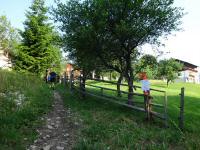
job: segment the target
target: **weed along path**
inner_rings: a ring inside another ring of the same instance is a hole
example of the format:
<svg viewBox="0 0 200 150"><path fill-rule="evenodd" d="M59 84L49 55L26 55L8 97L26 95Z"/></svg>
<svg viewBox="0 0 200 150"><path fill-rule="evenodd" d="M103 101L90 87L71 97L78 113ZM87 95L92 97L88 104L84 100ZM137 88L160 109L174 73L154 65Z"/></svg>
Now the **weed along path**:
<svg viewBox="0 0 200 150"><path fill-rule="evenodd" d="M74 120L70 108L64 108L62 99L58 92L54 91L54 102L53 107L51 112L50 113L41 118L47 122L43 125L43 126L36 130L39 134L38 139L34 141L35 142L26 149L28 150L68 150L72 149L73 145L75 144L76 138L76 130L77 130L79 126L80 125L72 120Z"/></svg>

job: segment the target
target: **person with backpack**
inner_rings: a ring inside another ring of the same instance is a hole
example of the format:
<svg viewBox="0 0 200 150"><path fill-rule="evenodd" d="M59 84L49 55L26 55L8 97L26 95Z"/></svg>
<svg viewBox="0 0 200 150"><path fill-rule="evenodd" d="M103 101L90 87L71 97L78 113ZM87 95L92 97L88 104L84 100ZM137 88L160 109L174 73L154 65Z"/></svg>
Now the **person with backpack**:
<svg viewBox="0 0 200 150"><path fill-rule="evenodd" d="M55 89L55 85L57 74L53 71L52 70L49 74L50 86L51 88Z"/></svg>

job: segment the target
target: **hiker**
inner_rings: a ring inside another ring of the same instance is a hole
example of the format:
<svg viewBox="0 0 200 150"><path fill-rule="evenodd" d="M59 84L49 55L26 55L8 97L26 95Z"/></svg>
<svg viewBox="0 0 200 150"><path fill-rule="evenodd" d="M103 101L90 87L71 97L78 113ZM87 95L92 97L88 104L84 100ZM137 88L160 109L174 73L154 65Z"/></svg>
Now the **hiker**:
<svg viewBox="0 0 200 150"><path fill-rule="evenodd" d="M45 83L49 83L50 81L50 75L49 74L50 70L48 69L46 69L44 80L47 82Z"/></svg>
<svg viewBox="0 0 200 150"><path fill-rule="evenodd" d="M50 83L50 69L46 69L45 79L46 83Z"/></svg>
<svg viewBox="0 0 200 150"><path fill-rule="evenodd" d="M50 71L49 75L48 76L48 80L49 80L51 85L49 86L52 87L54 89L55 88L55 84L57 75L54 71Z"/></svg>

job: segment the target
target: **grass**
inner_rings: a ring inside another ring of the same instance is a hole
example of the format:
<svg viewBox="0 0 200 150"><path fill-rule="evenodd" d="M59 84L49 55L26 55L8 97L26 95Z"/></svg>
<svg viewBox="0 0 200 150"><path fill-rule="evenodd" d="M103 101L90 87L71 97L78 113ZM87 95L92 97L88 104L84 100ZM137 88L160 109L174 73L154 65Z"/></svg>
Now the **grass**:
<svg viewBox="0 0 200 150"><path fill-rule="evenodd" d="M22 74L14 72L9 72L0 70L0 129L0 150L18 150L25 149L28 144L32 143L37 136L35 129L42 123L39 121L39 117L50 109L52 101L52 94L51 92L39 77L28 74Z"/></svg>
<svg viewBox="0 0 200 150"><path fill-rule="evenodd" d="M65 100L66 107L71 107L74 111L78 113L83 121L83 129L82 129L79 141L74 149L80 150L85 149L105 150L108 149L115 150L144 149L199 149L200 145L200 120L199 122L200 114L199 104L200 102L200 95L197 94L200 90L200 85L190 84L177 83L171 84L167 88L165 83L160 81L151 81L152 88L154 88L167 91L168 99L168 110L170 119L177 124L177 120L179 112L179 98L180 88L184 86L186 90L185 93L185 128L183 133L177 128L172 125L169 128L165 129L162 124L158 119L151 123L147 123L144 118L145 118L144 113L136 112L132 110L100 99L88 96L84 99L80 99L79 93L75 92L71 95L68 89L59 88ZM94 85L102 86L112 88L117 88L109 84L97 82L92 81ZM152 94L159 104L162 96L158 93L152 93ZM101 90L93 88L91 89L87 89L93 92L97 92ZM114 95L114 93L108 92L104 92L109 95ZM126 88L124 87L121 89L126 90ZM136 91L140 92L140 88ZM140 83L135 83L138 85Z"/></svg>

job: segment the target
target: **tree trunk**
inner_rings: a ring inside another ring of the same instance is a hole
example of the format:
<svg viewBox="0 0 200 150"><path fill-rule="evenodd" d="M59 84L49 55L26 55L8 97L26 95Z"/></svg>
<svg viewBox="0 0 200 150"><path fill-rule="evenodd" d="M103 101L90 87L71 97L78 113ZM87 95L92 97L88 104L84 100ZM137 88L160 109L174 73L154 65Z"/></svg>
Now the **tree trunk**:
<svg viewBox="0 0 200 150"><path fill-rule="evenodd" d="M167 87L168 87L170 80L167 80Z"/></svg>
<svg viewBox="0 0 200 150"><path fill-rule="evenodd" d="M128 104L131 104L132 106L133 102L133 69L131 63L131 59L130 55L128 55L126 61L127 61L127 65L126 72L128 84L128 90L129 94L128 95Z"/></svg>
<svg viewBox="0 0 200 150"><path fill-rule="evenodd" d="M63 81L64 80L63 82L65 89L67 84L67 79L66 72L64 72L64 77Z"/></svg>
<svg viewBox="0 0 200 150"><path fill-rule="evenodd" d="M85 98L85 94L86 90L85 89L86 75L85 71L83 71L82 74L81 79L82 77L81 82L81 87L82 95L81 93L83 100Z"/></svg>
<svg viewBox="0 0 200 150"><path fill-rule="evenodd" d="M112 74L110 70L109 76L110 80L109 78L110 82L112 79Z"/></svg>
<svg viewBox="0 0 200 150"><path fill-rule="evenodd" d="M121 85L120 85L123 78L122 72L121 74L120 72L120 77L118 78L117 85L117 96L120 97L121 97L121 93L120 88Z"/></svg>
<svg viewBox="0 0 200 150"><path fill-rule="evenodd" d="M82 92L82 98L85 98L85 91L86 93L85 86L86 79L87 78L83 77L82 82L82 90L83 94Z"/></svg>
<svg viewBox="0 0 200 150"><path fill-rule="evenodd" d="M128 98L128 104L133 104L133 80L131 76L129 76L128 79L128 93L129 91Z"/></svg>

